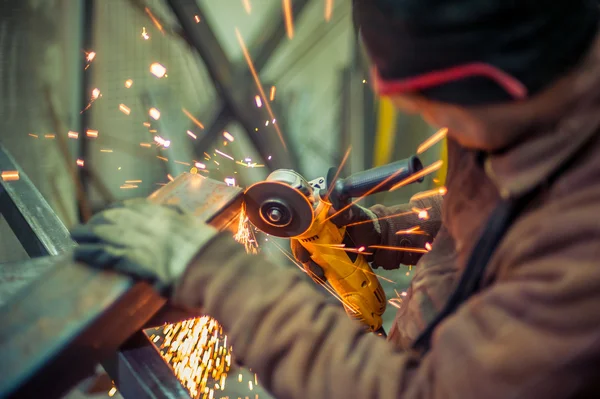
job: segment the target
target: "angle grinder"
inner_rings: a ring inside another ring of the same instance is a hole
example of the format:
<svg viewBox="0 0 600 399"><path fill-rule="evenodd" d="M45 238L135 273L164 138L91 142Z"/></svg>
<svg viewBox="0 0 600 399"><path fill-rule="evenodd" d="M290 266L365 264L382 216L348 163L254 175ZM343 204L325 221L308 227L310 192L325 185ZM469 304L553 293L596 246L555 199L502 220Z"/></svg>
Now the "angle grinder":
<svg viewBox="0 0 600 399"><path fill-rule="evenodd" d="M247 188L244 195L245 209L249 220L256 228L269 235L296 240L311 254L311 259L322 268L326 282L331 286L343 304L348 315L364 324L371 331L385 334L382 328L382 316L386 307L386 298L382 287L362 252L369 250L364 248L356 248L346 231L345 227L339 228L330 220L331 208L339 210L348 205L352 198L357 198L389 190L393 186L420 171L423 167L419 159L414 156L407 159L351 175L344 179L335 179L337 169L331 168L326 178L322 177L309 182L295 171L282 169L272 172L266 179ZM414 181L422 182L422 177Z"/></svg>

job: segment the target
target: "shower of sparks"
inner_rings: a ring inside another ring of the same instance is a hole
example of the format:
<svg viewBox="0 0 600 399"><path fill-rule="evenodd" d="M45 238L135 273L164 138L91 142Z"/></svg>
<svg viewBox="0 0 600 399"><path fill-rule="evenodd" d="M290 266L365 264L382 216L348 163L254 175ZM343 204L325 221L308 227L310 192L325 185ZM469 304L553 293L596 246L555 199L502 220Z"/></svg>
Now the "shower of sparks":
<svg viewBox="0 0 600 399"><path fill-rule="evenodd" d="M329 198L330 195L333 189L338 178L340 173L344 167L351 152L352 147L350 146L347 150L333 178L330 183L330 187L325 198Z"/></svg>
<svg viewBox="0 0 600 399"><path fill-rule="evenodd" d="M325 0L325 5L324 16L326 21L329 22L331 19L333 10L333 6L334 0Z"/></svg>
<svg viewBox="0 0 600 399"><path fill-rule="evenodd" d="M287 35L289 39L293 39L294 33L293 16L292 11L291 0L282 0L282 4L284 16Z"/></svg>
<svg viewBox="0 0 600 399"><path fill-rule="evenodd" d="M439 160L418 172L403 180L392 187L389 191L393 191L408 184L418 180L423 177L431 173L440 169L443 164L443 161Z"/></svg>
<svg viewBox="0 0 600 399"><path fill-rule="evenodd" d="M183 113L195 124L201 129L204 129L204 125L199 121L188 111L184 108L182 108Z"/></svg>
<svg viewBox="0 0 600 399"><path fill-rule="evenodd" d="M417 150L417 154L421 154L446 137L448 130L447 128L442 128L426 140L420 145L419 146Z"/></svg>
<svg viewBox="0 0 600 399"><path fill-rule="evenodd" d="M256 95L255 98L255 102L257 107L260 108L262 107L262 101L260 96L258 95Z"/></svg>
<svg viewBox="0 0 600 399"><path fill-rule="evenodd" d="M410 199L411 203L413 201L419 200L433 196L438 195L444 195L448 192L447 191L446 187L442 187L438 188L422 192L416 194Z"/></svg>
<svg viewBox="0 0 600 399"><path fill-rule="evenodd" d="M123 104L120 104L118 109L126 115L130 115L131 111L130 108Z"/></svg>
<svg viewBox="0 0 600 399"><path fill-rule="evenodd" d="M3 171L0 173L0 177L1 177L3 181L16 181L20 179L19 172L20 171L14 170L10 170L8 171Z"/></svg>
<svg viewBox="0 0 600 399"><path fill-rule="evenodd" d="M160 118L161 114L159 110L155 108L151 108L148 112L149 116L155 120L157 120Z"/></svg>
<svg viewBox="0 0 600 399"><path fill-rule="evenodd" d="M270 94L269 99L271 102L274 101L276 92L276 86L272 86L270 90ZM273 123L275 123L274 121Z"/></svg>
<svg viewBox="0 0 600 399"><path fill-rule="evenodd" d="M269 114L271 119L276 119L267 99L261 82L259 78L247 48L239 30L236 28L235 32L239 43L242 49L243 54L260 94L266 108ZM283 135L277 124L274 126L280 140L285 151L287 152L287 146L283 137Z"/></svg>
<svg viewBox="0 0 600 399"><path fill-rule="evenodd" d="M147 32L145 27L142 27L142 31L141 35L144 40L148 40L150 37L148 33Z"/></svg>
<svg viewBox="0 0 600 399"><path fill-rule="evenodd" d="M166 74L166 69L162 64L155 62L150 65L150 72L155 76L158 78L163 78Z"/></svg>
<svg viewBox="0 0 600 399"><path fill-rule="evenodd" d="M397 235L429 235L425 231L421 230L419 226L414 226L414 227L404 230L400 230L395 233Z"/></svg>
<svg viewBox="0 0 600 399"><path fill-rule="evenodd" d="M206 165L202 163L198 162L194 163L194 166L199 169L206 169Z"/></svg>
<svg viewBox="0 0 600 399"><path fill-rule="evenodd" d="M223 136L230 142L233 142L234 141L234 137L228 132L223 132Z"/></svg>
<svg viewBox="0 0 600 399"><path fill-rule="evenodd" d="M400 251L418 253L425 253L429 252L425 249L415 248L403 247L385 246L379 245L375 245L373 246L369 246L369 248L379 249L388 250Z"/></svg>
<svg viewBox="0 0 600 399"><path fill-rule="evenodd" d="M153 23L156 27L163 35L165 34L163 26L160 23L157 18L156 18L148 7L146 7L145 10L146 13L152 21Z"/></svg>
<svg viewBox="0 0 600 399"><path fill-rule="evenodd" d="M93 130L89 129L87 130L86 131L86 136L90 138L97 138L98 136L98 132L97 130Z"/></svg>
<svg viewBox="0 0 600 399"><path fill-rule="evenodd" d="M78 132L70 131L68 133L68 138L74 139L78 139L79 135L79 133Z"/></svg>
<svg viewBox="0 0 600 399"><path fill-rule="evenodd" d="M224 381L231 366L231 348L227 346L227 337L223 332L222 327L213 319L207 316L155 328L145 330L145 334L154 342L164 360L169 364L177 378L189 392L192 398L199 398L212 397L219 382Z"/></svg>
<svg viewBox="0 0 600 399"><path fill-rule="evenodd" d="M127 88L131 88L133 84L133 80L131 79L129 79L125 81L125 87Z"/></svg>
<svg viewBox="0 0 600 399"><path fill-rule="evenodd" d="M77 159L76 162L77 166L82 167L84 166L84 160L80 159Z"/></svg>
<svg viewBox="0 0 600 399"><path fill-rule="evenodd" d="M155 136L154 139L154 140L156 143L164 148L168 148L169 147L171 143L170 140L166 140L163 138L159 136Z"/></svg>
<svg viewBox="0 0 600 399"><path fill-rule="evenodd" d="M235 159L231 156L218 150L219 149L215 149L215 152L220 155L231 160L233 160Z"/></svg>
<svg viewBox="0 0 600 399"><path fill-rule="evenodd" d="M250 0L242 0L243 5L245 10L247 13L247 14L251 14L251 7Z"/></svg>
<svg viewBox="0 0 600 399"><path fill-rule="evenodd" d="M195 134L189 130L188 129L186 133L191 137L194 139L198 139L197 138L196 134Z"/></svg>
<svg viewBox="0 0 600 399"><path fill-rule="evenodd" d="M239 243L244 245L246 252L250 254L258 254L258 243L252 229L245 211L242 207L239 217L237 233L234 235L234 239Z"/></svg>

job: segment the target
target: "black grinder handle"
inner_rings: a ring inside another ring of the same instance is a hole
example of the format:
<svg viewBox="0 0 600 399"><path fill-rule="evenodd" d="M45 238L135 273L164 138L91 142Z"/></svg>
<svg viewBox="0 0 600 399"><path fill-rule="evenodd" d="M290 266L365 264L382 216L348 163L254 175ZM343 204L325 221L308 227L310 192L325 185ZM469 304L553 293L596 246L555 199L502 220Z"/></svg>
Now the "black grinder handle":
<svg viewBox="0 0 600 399"><path fill-rule="evenodd" d="M330 181L332 170L328 175L328 184L336 184L331 191L330 198L333 202L340 203L346 202L351 198L356 198L389 190L398 183L408 178L423 169L423 165L417 156L412 156L409 158L398 161L382 166L356 173L344 179L339 179L335 182ZM420 177L416 182L422 182L424 177Z"/></svg>

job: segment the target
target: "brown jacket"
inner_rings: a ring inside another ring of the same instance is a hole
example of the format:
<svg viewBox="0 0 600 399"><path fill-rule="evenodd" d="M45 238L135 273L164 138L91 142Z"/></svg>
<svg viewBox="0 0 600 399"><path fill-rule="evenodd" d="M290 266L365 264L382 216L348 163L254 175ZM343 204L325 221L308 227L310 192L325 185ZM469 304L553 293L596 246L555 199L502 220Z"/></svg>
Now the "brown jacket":
<svg viewBox="0 0 600 399"><path fill-rule="evenodd" d="M450 134L448 193L444 200L443 225L431 251L420 259L409 298L401 309L389 342L367 333L321 295L294 270L282 268L261 257L250 258L228 235L220 235L190 266L175 293L175 300L188 305L201 306L224 325L230 336L236 356L258 374L264 384L278 398L302 399L395 398L533 398L600 397L600 180L600 40L585 61L574 70L575 80L559 82L540 95L517 106L496 106L490 123ZM562 170L557 180L542 191L535 206L523 213L510 228L490 262L483 289L438 326L433 335L431 350L422 358L404 349L446 299L500 193L504 196L517 195L544 181L556 170ZM458 145L460 141L494 154L480 159L475 153ZM564 165L565 159L584 147L576 162ZM489 107L475 111L489 114Z"/></svg>

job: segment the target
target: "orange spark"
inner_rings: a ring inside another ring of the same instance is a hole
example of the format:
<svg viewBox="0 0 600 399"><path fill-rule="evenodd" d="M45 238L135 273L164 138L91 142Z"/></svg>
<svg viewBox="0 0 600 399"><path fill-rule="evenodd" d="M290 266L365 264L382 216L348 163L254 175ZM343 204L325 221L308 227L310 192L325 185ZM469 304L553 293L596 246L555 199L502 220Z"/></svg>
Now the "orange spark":
<svg viewBox="0 0 600 399"><path fill-rule="evenodd" d="M108 153L112 153L114 151L111 149L101 149L100 152Z"/></svg>
<svg viewBox="0 0 600 399"><path fill-rule="evenodd" d="M147 127L151 127L151 123L147 122L143 122L143 126Z"/></svg>
<svg viewBox="0 0 600 399"><path fill-rule="evenodd" d="M255 101L258 108L262 107L262 101L259 95L256 95L255 97Z"/></svg>
<svg viewBox="0 0 600 399"><path fill-rule="evenodd" d="M241 47L245 58L255 82L256 85L261 95L261 97L269 114L271 119L276 119L270 106L266 99L265 93L251 58L249 52L241 35L238 29L236 27L236 35L239 43ZM283 135L279 128L278 124L274 125L276 131L283 146L285 151L287 152L287 146L284 140Z"/></svg>
<svg viewBox="0 0 600 399"><path fill-rule="evenodd" d="M434 163L400 182L393 186L389 191L394 191L399 188L418 180L423 177L433 172L438 170L443 165L443 161L439 160Z"/></svg>
<svg viewBox="0 0 600 399"><path fill-rule="evenodd" d="M421 209L414 207L413 206L412 211L417 214L419 219L426 220L430 219L428 214L427 209Z"/></svg>
<svg viewBox="0 0 600 399"><path fill-rule="evenodd" d="M138 188L138 186L137 185L129 184L125 184L120 186L120 189L127 189Z"/></svg>
<svg viewBox="0 0 600 399"><path fill-rule="evenodd" d="M140 146L143 147L151 147L151 144L149 143L140 143Z"/></svg>
<svg viewBox="0 0 600 399"><path fill-rule="evenodd" d="M223 156L231 160L234 160L234 158L227 154L220 151L216 149L215 148L215 152L222 156Z"/></svg>
<svg viewBox="0 0 600 399"><path fill-rule="evenodd" d="M188 129L186 133L191 137L194 139L197 139L197 137L194 133L189 130Z"/></svg>
<svg viewBox="0 0 600 399"><path fill-rule="evenodd" d="M141 35L144 40L148 40L150 37L148 33L147 32L145 26L144 28L143 26Z"/></svg>
<svg viewBox="0 0 600 399"><path fill-rule="evenodd" d="M84 165L84 160L80 159L77 159L76 164L81 167L85 166Z"/></svg>
<svg viewBox="0 0 600 399"><path fill-rule="evenodd" d="M446 187L442 187L438 188L422 192L416 194L410 199L411 203L413 201L419 200L433 196L438 195L444 195L448 192L447 191Z"/></svg>
<svg viewBox="0 0 600 399"><path fill-rule="evenodd" d="M196 23L200 23L201 21L200 17L197 15L195 15L194 18Z"/></svg>
<svg viewBox="0 0 600 399"><path fill-rule="evenodd" d="M145 11L148 15L156 27L163 35L165 34L164 29L158 20L152 13L150 9L146 7L145 10Z"/></svg>
<svg viewBox="0 0 600 399"><path fill-rule="evenodd" d="M250 0L242 0L245 11L249 14L251 14L251 7Z"/></svg>
<svg viewBox="0 0 600 399"><path fill-rule="evenodd" d="M92 51L93 52L90 52L86 53L86 59L88 62L92 62L95 59L96 53Z"/></svg>
<svg viewBox="0 0 600 399"><path fill-rule="evenodd" d="M126 180L125 183L130 183L128 184L135 183L142 183L142 180Z"/></svg>
<svg viewBox="0 0 600 399"><path fill-rule="evenodd" d="M202 163L198 162L197 161L194 165L196 168L201 169L206 169L206 165Z"/></svg>
<svg viewBox="0 0 600 399"><path fill-rule="evenodd" d="M378 218L376 220L378 221L393 218L400 217L408 215L412 215L414 213L411 211L407 212L403 212ZM363 221L357 222L346 225L346 227L348 227L365 224L372 223L374 222L371 220L365 220Z"/></svg>
<svg viewBox="0 0 600 399"><path fill-rule="evenodd" d="M159 119L161 114L159 110L155 108L151 108L148 113L149 113L149 116L155 120L157 120Z"/></svg>
<svg viewBox="0 0 600 399"><path fill-rule="evenodd" d="M191 166L191 164L187 162L179 161L174 161L175 163L184 165L189 166Z"/></svg>
<svg viewBox="0 0 600 399"><path fill-rule="evenodd" d="M79 133L78 132L70 131L68 133L68 137L72 139L78 139L79 135Z"/></svg>
<svg viewBox="0 0 600 399"><path fill-rule="evenodd" d="M95 130L88 129L86 132L86 136L92 138L97 138L98 136L98 132L99 131Z"/></svg>
<svg viewBox="0 0 600 399"><path fill-rule="evenodd" d="M11 170L9 171L2 171L0 175L3 181L16 181L20 179L19 175L19 171L15 170Z"/></svg>
<svg viewBox="0 0 600 399"><path fill-rule="evenodd" d="M166 162L168 162L168 159L164 157L158 156L157 157L157 158L162 160Z"/></svg>
<svg viewBox="0 0 600 399"><path fill-rule="evenodd" d="M424 152L428 149L430 148L438 142L446 137L448 130L447 128L442 128L426 140L420 145L419 146L417 150L417 154L420 154Z"/></svg>
<svg viewBox="0 0 600 399"><path fill-rule="evenodd" d="M377 245L373 246L368 247L370 248L381 249L388 250L401 251L419 253L425 253L429 252L425 249L414 248L404 247L383 246L380 245Z"/></svg>
<svg viewBox="0 0 600 399"><path fill-rule="evenodd" d="M125 87L127 88L131 88L133 84L133 80L131 79L129 79L125 81Z"/></svg>
<svg viewBox="0 0 600 399"><path fill-rule="evenodd" d="M98 88L94 88L92 91L92 99L95 100L99 98L101 94L100 90Z"/></svg>
<svg viewBox="0 0 600 399"><path fill-rule="evenodd" d="M284 15L287 34L289 39L292 39L294 35L293 17L292 12L291 4L291 0L282 0L283 4L283 9Z"/></svg>
<svg viewBox="0 0 600 399"><path fill-rule="evenodd" d="M166 68L161 64L156 62L151 64L150 68L150 72L155 76L158 78L163 78L166 74Z"/></svg>
<svg viewBox="0 0 600 399"><path fill-rule="evenodd" d="M404 230L400 230L395 233L397 235L429 235L424 231L420 230L420 226L416 226L409 229Z"/></svg>
<svg viewBox="0 0 600 399"><path fill-rule="evenodd" d="M45 133L44 138L49 139L53 139L55 138L55 134L46 134Z"/></svg>
<svg viewBox="0 0 600 399"><path fill-rule="evenodd" d="M123 104L120 104L118 109L126 115L130 115L131 111L130 108Z"/></svg>
<svg viewBox="0 0 600 399"><path fill-rule="evenodd" d="M167 174L167 178L171 181L175 180L174 179L170 174Z"/></svg>
<svg viewBox="0 0 600 399"><path fill-rule="evenodd" d="M229 133L227 132L223 132L223 135L228 141L232 142L234 141L234 137Z"/></svg>
<svg viewBox="0 0 600 399"><path fill-rule="evenodd" d="M425 244L425 249L426 247L427 251L431 251L432 250L432 246L429 242Z"/></svg>
<svg viewBox="0 0 600 399"><path fill-rule="evenodd" d="M184 108L182 108L183 113L199 127L202 129L204 129L204 125L199 121L188 111Z"/></svg>
<svg viewBox="0 0 600 399"><path fill-rule="evenodd" d="M331 20L333 9L333 0L325 0L325 5L324 16L326 21L328 22Z"/></svg>
<svg viewBox="0 0 600 399"><path fill-rule="evenodd" d="M330 187L325 198L329 198L330 195L335 186L336 181L339 176L339 174L343 168L351 152L352 147L350 146L346 152L334 176L332 181L327 183L330 184Z"/></svg>
<svg viewBox="0 0 600 399"><path fill-rule="evenodd" d="M270 90L270 97L269 97L271 102L274 101L276 92L276 86L272 86Z"/></svg>
<svg viewBox="0 0 600 399"><path fill-rule="evenodd" d="M35 138L38 138L38 135L30 133L28 135Z"/></svg>

